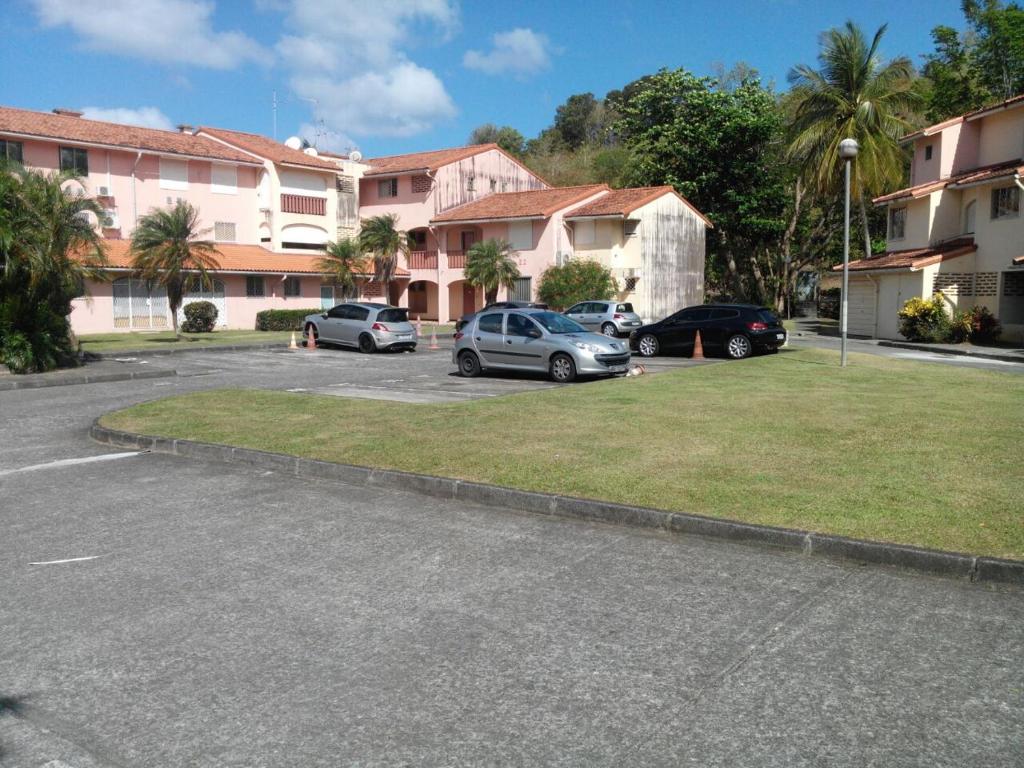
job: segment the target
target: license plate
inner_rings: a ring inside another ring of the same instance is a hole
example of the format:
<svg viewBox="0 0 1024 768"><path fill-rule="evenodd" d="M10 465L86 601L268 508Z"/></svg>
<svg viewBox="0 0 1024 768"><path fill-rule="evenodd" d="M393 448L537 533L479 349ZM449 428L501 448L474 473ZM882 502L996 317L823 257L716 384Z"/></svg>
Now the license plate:
<svg viewBox="0 0 1024 768"><path fill-rule="evenodd" d="M610 372L615 373L624 373L628 370L626 365L618 365L616 366L612 366L609 368Z"/></svg>
<svg viewBox="0 0 1024 768"><path fill-rule="evenodd" d="M641 322L637 321L630 321L626 323L624 323L628 326L639 326Z"/></svg>
<svg viewBox="0 0 1024 768"><path fill-rule="evenodd" d="M778 340L782 340L786 337L784 333L777 333L776 335L776 339Z"/></svg>
<svg viewBox="0 0 1024 768"><path fill-rule="evenodd" d="M413 334L409 333L411 334L397 334L397 338L400 340L411 339Z"/></svg>

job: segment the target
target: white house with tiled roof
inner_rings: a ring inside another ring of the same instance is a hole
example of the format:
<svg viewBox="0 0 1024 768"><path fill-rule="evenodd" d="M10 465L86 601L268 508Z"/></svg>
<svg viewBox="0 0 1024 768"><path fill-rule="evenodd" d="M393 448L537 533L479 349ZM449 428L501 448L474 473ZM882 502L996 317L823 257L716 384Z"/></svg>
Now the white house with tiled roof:
<svg viewBox="0 0 1024 768"><path fill-rule="evenodd" d="M1024 219L1021 215L1024 167L1024 94L1003 102L959 116L906 136L902 141L914 144L909 187L877 198L875 204L887 207L887 251L850 264L849 325L850 333L899 340L898 311L909 298L930 296L940 290L951 310L985 306L1003 322L1005 340L1024 340Z"/></svg>

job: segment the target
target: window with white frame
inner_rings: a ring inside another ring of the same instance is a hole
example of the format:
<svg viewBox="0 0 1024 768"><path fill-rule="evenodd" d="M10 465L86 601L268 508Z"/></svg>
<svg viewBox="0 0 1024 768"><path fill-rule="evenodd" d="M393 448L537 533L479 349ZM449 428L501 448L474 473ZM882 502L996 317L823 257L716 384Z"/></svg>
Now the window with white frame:
<svg viewBox="0 0 1024 768"><path fill-rule="evenodd" d="M907 211L906 206L889 208L889 239L897 240L905 238L905 230Z"/></svg>
<svg viewBox="0 0 1024 768"><path fill-rule="evenodd" d="M523 222L511 222L508 227L509 242L513 250L532 250L534 246L533 239L533 226L532 221L527 221Z"/></svg>
<svg viewBox="0 0 1024 768"><path fill-rule="evenodd" d="M160 157L160 178L159 185L161 189L178 190L184 190L188 189L188 177L187 173L188 169L187 162L183 160L177 160Z"/></svg>
<svg viewBox="0 0 1024 768"><path fill-rule="evenodd" d="M1019 215L1020 205L1020 189L1015 186L993 189L992 194L991 219L997 219L1015 217Z"/></svg>
<svg viewBox="0 0 1024 768"><path fill-rule="evenodd" d="M234 222L215 222L214 229L214 240L220 242L237 242L236 225Z"/></svg>
<svg viewBox="0 0 1024 768"><path fill-rule="evenodd" d="M574 225L575 235L575 245L588 245L595 242L595 222L591 220L576 221Z"/></svg>
<svg viewBox="0 0 1024 768"><path fill-rule="evenodd" d="M237 167L232 165L213 164L212 168L211 181L211 192L221 194L237 194Z"/></svg>
<svg viewBox="0 0 1024 768"><path fill-rule="evenodd" d="M383 180L378 182L378 198L383 199L396 197L398 194L398 179L395 178Z"/></svg>
<svg viewBox="0 0 1024 768"><path fill-rule="evenodd" d="M284 281L284 297L299 297L301 294L301 287L300 278L293 276L289 276Z"/></svg>

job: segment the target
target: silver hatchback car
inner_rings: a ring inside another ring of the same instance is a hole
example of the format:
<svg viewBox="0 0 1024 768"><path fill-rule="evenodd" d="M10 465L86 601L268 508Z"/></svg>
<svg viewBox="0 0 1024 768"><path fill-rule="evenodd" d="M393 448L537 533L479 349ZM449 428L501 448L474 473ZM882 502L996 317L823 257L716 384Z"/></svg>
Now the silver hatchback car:
<svg viewBox="0 0 1024 768"><path fill-rule="evenodd" d="M417 340L415 328L408 320L408 313L406 309L379 303L342 303L325 312L306 316L303 326L303 337L307 338L312 333L315 341L359 348L360 352L371 353L380 350L415 350Z"/></svg>
<svg viewBox="0 0 1024 768"><path fill-rule="evenodd" d="M611 337L627 336L634 330L643 324L639 315L634 312L632 304L627 302L603 301L590 301L578 303L563 313L589 330Z"/></svg>
<svg viewBox="0 0 1024 768"><path fill-rule="evenodd" d="M455 337L456 341L452 358L462 376L471 377L479 375L484 369L498 369L545 372L556 382L563 383L571 381L579 375L614 375L627 373L630 357L629 344L591 333L574 321L558 313L536 309L480 311Z"/></svg>

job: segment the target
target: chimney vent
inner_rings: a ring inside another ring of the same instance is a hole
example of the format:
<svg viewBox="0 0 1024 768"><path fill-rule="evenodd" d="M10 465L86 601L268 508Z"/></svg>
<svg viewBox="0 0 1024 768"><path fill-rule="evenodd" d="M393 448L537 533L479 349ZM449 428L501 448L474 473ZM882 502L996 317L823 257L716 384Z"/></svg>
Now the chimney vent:
<svg viewBox="0 0 1024 768"><path fill-rule="evenodd" d="M193 126L188 124L183 123L176 126L180 133L187 134L192 133L193 129Z"/></svg>
<svg viewBox="0 0 1024 768"><path fill-rule="evenodd" d="M79 118L83 116L83 112L79 110L68 108L59 107L52 110L55 114L66 116L75 117L79 117Z"/></svg>

